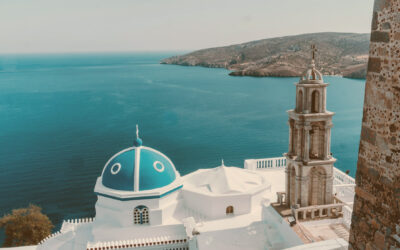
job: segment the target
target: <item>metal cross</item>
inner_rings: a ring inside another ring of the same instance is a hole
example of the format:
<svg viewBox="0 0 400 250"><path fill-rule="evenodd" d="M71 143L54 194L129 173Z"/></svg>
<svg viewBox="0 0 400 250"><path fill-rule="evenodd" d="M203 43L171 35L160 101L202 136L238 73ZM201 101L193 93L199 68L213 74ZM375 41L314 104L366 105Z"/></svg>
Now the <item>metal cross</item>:
<svg viewBox="0 0 400 250"><path fill-rule="evenodd" d="M317 50L315 44L313 44L311 45L312 53L312 58L314 61L315 57L315 53Z"/></svg>

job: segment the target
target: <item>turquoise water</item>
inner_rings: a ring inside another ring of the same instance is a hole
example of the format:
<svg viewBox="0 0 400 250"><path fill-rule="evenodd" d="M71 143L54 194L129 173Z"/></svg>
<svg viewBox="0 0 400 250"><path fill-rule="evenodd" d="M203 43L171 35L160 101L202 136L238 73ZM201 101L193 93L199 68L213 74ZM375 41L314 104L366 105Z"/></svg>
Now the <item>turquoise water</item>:
<svg viewBox="0 0 400 250"><path fill-rule="evenodd" d="M286 111L294 106L296 78L268 78L230 77L225 69L212 69L197 67L186 67L158 64L159 60L174 53L140 54L118 54L27 55L0 55L0 214L32 203L42 206L54 223L59 224L62 219L93 216L96 198L93 192L95 182L107 160L116 152L132 145L135 134L135 124L140 124L140 133L145 145L156 148L170 157L182 175L197 169L218 166L222 157L227 165L243 166L244 159L280 156L287 151L288 137L287 116ZM354 177L356 166L364 90L364 81L345 79L337 77L325 77L325 81L329 83L327 104L329 110L336 112L332 134L332 152L338 160L336 166L343 170L349 169Z"/></svg>

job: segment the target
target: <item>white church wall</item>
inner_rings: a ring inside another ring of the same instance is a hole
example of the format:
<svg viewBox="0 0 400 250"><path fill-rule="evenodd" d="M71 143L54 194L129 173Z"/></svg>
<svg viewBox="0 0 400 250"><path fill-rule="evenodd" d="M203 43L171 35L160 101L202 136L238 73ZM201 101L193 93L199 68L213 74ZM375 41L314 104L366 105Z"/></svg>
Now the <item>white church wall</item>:
<svg viewBox="0 0 400 250"><path fill-rule="evenodd" d="M138 206L145 206L149 208L150 225L157 225L162 223L162 218L159 212L153 212L160 208L158 199L153 199L122 201L101 196L98 196L98 200L95 206L96 210L96 224L107 224L113 227L127 227L133 225L133 213L134 209Z"/></svg>
<svg viewBox="0 0 400 250"><path fill-rule="evenodd" d="M221 218L226 216L226 210L228 206L233 206L234 212L236 215L249 213L251 210L251 195L246 194L234 195L224 195L214 196L206 195L195 192L188 190L182 190L185 206L204 215L209 218Z"/></svg>
<svg viewBox="0 0 400 250"><path fill-rule="evenodd" d="M114 209L109 207L103 207L99 204L97 202L95 206L96 212L96 218L94 224L97 225L106 225L113 228L114 227L123 227L128 226L127 224L132 222L132 220L129 220L129 223L125 218L126 216L119 210Z"/></svg>
<svg viewBox="0 0 400 250"><path fill-rule="evenodd" d="M251 206L252 208L256 206L260 206L261 202L265 200L264 195L265 197L268 192L268 197L269 197L272 195L270 194L271 190L271 186L269 185L259 190L251 196Z"/></svg>
<svg viewBox="0 0 400 250"><path fill-rule="evenodd" d="M74 241L75 241L74 237L75 237L74 233L70 231L71 232L64 233L51 238L48 240L37 246L37 250L60 249L59 250L79 249L85 249L81 246L78 248L74 248Z"/></svg>
<svg viewBox="0 0 400 250"><path fill-rule="evenodd" d="M176 200L168 204L165 204L162 208L162 212L161 216L162 224L167 224L173 219L173 215L174 215L177 209L178 205L178 200Z"/></svg>
<svg viewBox="0 0 400 250"><path fill-rule="evenodd" d="M174 202L179 198L181 191L182 190L178 190L176 191L171 193L160 198L158 202L159 202L159 207L164 207L168 205L173 202Z"/></svg>
<svg viewBox="0 0 400 250"><path fill-rule="evenodd" d="M106 224L112 227L128 227L133 225L133 211L138 206L146 206L149 210L149 225L158 225L162 224L172 216L175 210L177 201L180 191L179 190L158 199L129 200L122 201L101 196L98 196L98 200L95 206L96 208L96 224Z"/></svg>
<svg viewBox="0 0 400 250"><path fill-rule="evenodd" d="M262 204L262 221L267 225L265 233L267 240L271 246L275 249L281 249L295 246L304 244L299 237L292 229L290 226L271 205L269 201L267 201Z"/></svg>

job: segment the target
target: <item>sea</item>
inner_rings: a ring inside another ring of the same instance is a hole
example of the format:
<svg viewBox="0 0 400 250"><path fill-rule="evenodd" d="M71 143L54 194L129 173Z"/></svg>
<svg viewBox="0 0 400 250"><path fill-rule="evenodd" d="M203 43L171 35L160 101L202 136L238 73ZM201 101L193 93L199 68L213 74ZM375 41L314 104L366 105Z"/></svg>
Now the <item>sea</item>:
<svg viewBox="0 0 400 250"><path fill-rule="evenodd" d="M161 59L177 54L177 52L116 53L0 55L0 216L16 208L25 207L31 204L39 205L57 227L65 219L95 216L96 197L93 191L96 180L101 174L104 165L109 158L119 151L133 145L136 124L138 124L144 145L155 148L170 157L179 172L184 175L201 168L212 168L220 165L223 158L225 165L243 167L244 159L255 158L280 157L288 148L288 116L286 111L294 107L296 78L281 78L231 77L226 69L165 65L159 63ZM351 177L355 175L361 125L365 81L331 76L326 76L324 81L330 84L327 91L327 109L336 113L333 119L332 138L332 151L337 160L335 166L344 171L349 169Z"/></svg>

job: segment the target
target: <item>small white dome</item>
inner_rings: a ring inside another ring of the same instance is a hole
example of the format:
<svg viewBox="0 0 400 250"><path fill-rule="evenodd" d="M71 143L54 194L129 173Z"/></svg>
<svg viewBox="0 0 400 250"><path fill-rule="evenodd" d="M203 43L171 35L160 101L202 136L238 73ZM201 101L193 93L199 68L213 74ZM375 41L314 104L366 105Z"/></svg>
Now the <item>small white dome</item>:
<svg viewBox="0 0 400 250"><path fill-rule="evenodd" d="M306 81L310 83L323 83L323 79L322 74L315 68L315 64L313 59L312 62L310 65L309 69L307 69L307 70L302 77L301 76L300 82Z"/></svg>

